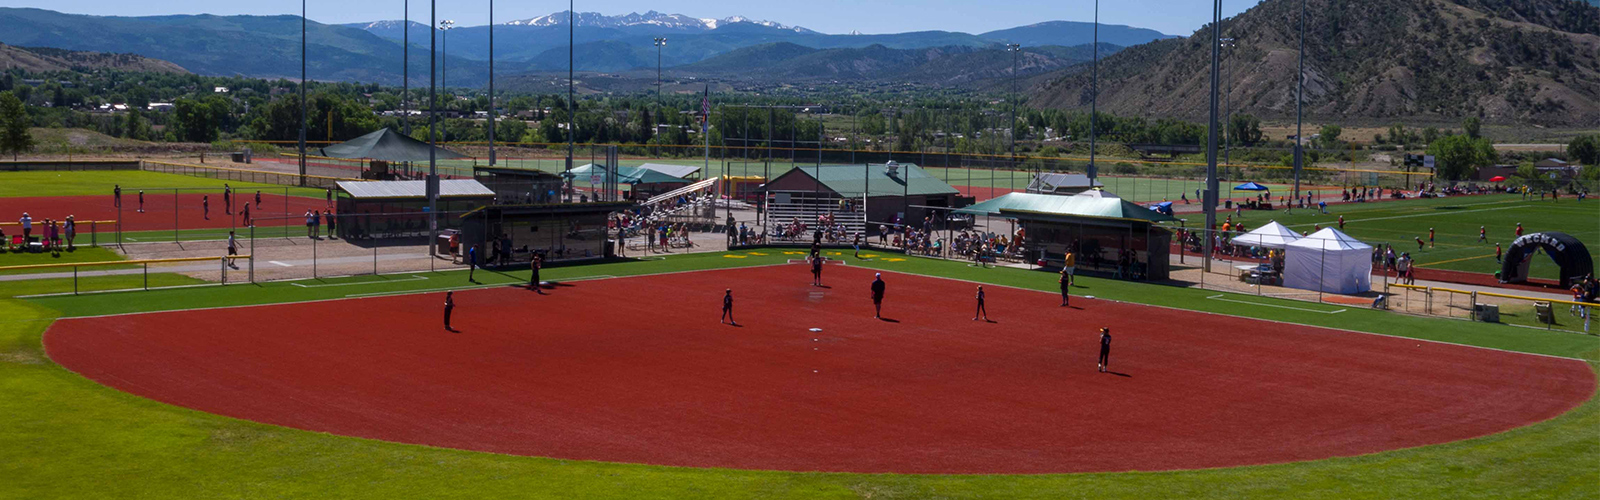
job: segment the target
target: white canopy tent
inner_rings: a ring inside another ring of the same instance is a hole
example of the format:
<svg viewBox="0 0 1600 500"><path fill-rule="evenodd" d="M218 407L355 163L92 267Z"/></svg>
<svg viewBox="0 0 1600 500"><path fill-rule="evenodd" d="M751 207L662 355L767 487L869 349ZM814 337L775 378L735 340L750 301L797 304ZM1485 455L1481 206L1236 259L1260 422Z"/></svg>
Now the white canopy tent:
<svg viewBox="0 0 1600 500"><path fill-rule="evenodd" d="M1300 235L1279 223L1273 221L1263 226L1240 235L1230 240L1232 244L1241 246L1283 249L1289 244L1300 239Z"/></svg>
<svg viewBox="0 0 1600 500"><path fill-rule="evenodd" d="M1371 257L1372 247L1330 227L1287 244L1284 274L1284 286L1299 289L1342 294L1354 294L1369 291L1371 287Z"/></svg>

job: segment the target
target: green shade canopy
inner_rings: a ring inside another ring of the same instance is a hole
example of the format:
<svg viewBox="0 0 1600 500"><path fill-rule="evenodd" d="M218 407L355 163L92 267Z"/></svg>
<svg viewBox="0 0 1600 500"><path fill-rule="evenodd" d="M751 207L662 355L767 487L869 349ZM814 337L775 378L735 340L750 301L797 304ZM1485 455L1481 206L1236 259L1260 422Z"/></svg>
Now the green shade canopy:
<svg viewBox="0 0 1600 500"><path fill-rule="evenodd" d="M687 183L691 181L652 169L623 166L617 169L615 182L621 184ZM609 180L610 171L605 165L587 164L562 173L561 175L580 180L588 180L597 175L602 176L602 179Z"/></svg>
<svg viewBox="0 0 1600 500"><path fill-rule="evenodd" d="M1097 190L1092 190L1070 196L1026 193L1011 193L960 209L957 213L976 215L1012 217L1017 213L1098 218L1133 219L1154 222L1174 221L1178 219L1124 200L1108 192Z"/></svg>
<svg viewBox="0 0 1600 500"><path fill-rule="evenodd" d="M411 138L387 128L382 129L342 143L328 146L320 149L317 155L332 158L365 159L393 162L425 162L429 160L429 149L436 149L436 159L464 158L464 155L440 148L431 148L427 143Z"/></svg>

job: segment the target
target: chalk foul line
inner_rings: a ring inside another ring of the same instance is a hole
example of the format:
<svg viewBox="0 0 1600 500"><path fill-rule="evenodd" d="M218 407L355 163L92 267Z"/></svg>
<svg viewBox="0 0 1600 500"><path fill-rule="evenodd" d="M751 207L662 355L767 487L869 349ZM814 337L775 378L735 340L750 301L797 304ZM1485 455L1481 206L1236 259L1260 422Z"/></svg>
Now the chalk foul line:
<svg viewBox="0 0 1600 500"><path fill-rule="evenodd" d="M1261 306L1278 308L1325 314L1336 314L1346 312L1348 309L1340 309L1333 311L1328 311L1288 306L1262 303L1258 302L1237 300L1225 298L1226 296L1222 294L1207 297L1207 299L1257 306Z"/></svg>

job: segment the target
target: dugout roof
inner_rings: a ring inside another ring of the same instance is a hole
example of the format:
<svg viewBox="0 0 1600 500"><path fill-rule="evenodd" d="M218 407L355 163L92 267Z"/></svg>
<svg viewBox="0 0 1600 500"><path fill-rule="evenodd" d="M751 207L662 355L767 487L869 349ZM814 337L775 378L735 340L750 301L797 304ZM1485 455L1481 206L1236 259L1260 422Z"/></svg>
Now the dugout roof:
<svg viewBox="0 0 1600 500"><path fill-rule="evenodd" d="M416 180L412 181L342 181L337 183L340 190L348 194L350 198L359 200L374 199L427 199L426 181ZM440 198L492 198L497 194L476 180L440 180Z"/></svg>

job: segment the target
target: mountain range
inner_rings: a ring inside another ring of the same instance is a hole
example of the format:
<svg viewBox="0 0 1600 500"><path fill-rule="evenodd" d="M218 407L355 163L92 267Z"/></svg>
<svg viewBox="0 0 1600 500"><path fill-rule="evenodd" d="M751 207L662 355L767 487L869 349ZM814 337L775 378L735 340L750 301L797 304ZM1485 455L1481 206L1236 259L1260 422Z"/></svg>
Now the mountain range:
<svg viewBox="0 0 1600 500"><path fill-rule="evenodd" d="M1567 0L1309 0L1305 52L1305 111L1309 116L1379 120L1397 117L1432 119L1447 122L1473 116L1492 122L1569 126L1600 126L1600 9L1591 2ZM1161 40L1128 48L1100 61L1099 110L1125 115L1204 119L1208 113L1211 28L1207 26L1188 38ZM1266 0L1222 24L1222 37L1236 40L1221 52L1223 93L1234 111L1275 118L1293 118L1300 36L1297 29L1301 8L1298 0ZM1087 110L1091 98L1089 74L1069 69L1036 80L1029 102L1038 106Z"/></svg>
<svg viewBox="0 0 1600 500"><path fill-rule="evenodd" d="M572 34L577 71L616 72L654 68L659 60L664 67L686 66L747 47L783 43L814 49L865 49L876 46L894 50L951 49L928 52L930 56L965 53L953 48L1000 50L1005 42L1069 47L1087 43L1089 25L1081 23L1045 23L978 35L943 31L864 35L833 35L782 24L739 17L707 19L648 11L610 17L596 13L578 13ZM39 9L0 8L0 44L133 54L170 61L197 74L297 79L300 72L300 18L296 16L235 16L189 15L134 17L74 15ZM425 24L399 21L375 21L340 25L308 23L307 71L311 79L398 84L402 78L403 41L409 31L411 48L409 62L413 85L426 82L430 31ZM567 71L569 35L565 11L495 26L495 71L499 74ZM480 86L488 79L488 26L472 26L438 33L447 84L454 86ZM1100 25L1102 40L1115 45L1130 45L1169 37L1156 31L1122 26ZM652 41L657 37L668 38L667 45L658 49Z"/></svg>
<svg viewBox="0 0 1600 500"><path fill-rule="evenodd" d="M116 54L47 48L18 47L0 44L0 69L11 69L15 68L33 72L68 71L91 71L101 69L109 69L121 71L188 74L187 70L173 63L132 54Z"/></svg>

